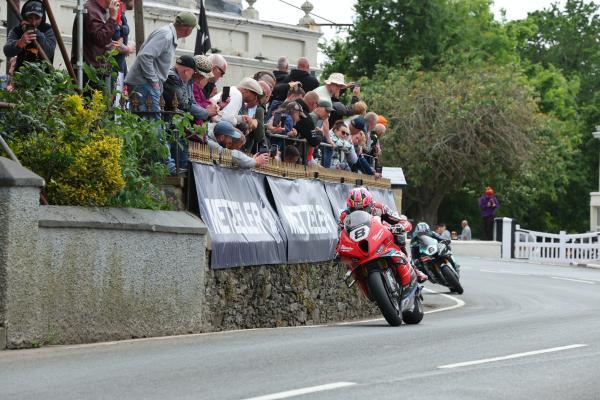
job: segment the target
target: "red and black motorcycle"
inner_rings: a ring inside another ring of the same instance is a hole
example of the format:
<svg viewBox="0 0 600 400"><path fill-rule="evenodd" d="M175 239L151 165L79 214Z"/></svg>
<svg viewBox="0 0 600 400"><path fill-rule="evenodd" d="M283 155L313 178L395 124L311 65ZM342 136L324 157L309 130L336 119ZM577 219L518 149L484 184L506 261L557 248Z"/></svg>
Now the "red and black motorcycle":
<svg viewBox="0 0 600 400"><path fill-rule="evenodd" d="M422 319L424 314L421 293L422 287L418 284L415 272L410 266L407 257L394 242L394 236L380 218L363 211L354 211L345 218L344 224L336 250L341 260L348 268L345 280L348 287L352 287L357 282L365 296L376 303L388 323L393 326L399 326L403 321L408 324L418 324Z"/></svg>

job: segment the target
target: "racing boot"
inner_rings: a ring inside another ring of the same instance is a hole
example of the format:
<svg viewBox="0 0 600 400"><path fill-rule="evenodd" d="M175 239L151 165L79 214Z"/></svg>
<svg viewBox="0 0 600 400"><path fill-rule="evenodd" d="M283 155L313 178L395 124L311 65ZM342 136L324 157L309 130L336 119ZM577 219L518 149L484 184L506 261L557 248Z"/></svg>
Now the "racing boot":
<svg viewBox="0 0 600 400"><path fill-rule="evenodd" d="M417 281L420 283L422 283L428 280L428 276L422 272L417 268L414 268L413 266L413 268L416 273L417 277Z"/></svg>

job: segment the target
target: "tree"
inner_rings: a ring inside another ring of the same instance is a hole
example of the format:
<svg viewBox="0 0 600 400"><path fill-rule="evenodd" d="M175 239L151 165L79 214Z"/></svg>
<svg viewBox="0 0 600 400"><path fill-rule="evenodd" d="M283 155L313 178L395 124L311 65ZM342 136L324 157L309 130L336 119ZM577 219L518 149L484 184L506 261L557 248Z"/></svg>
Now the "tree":
<svg viewBox="0 0 600 400"><path fill-rule="evenodd" d="M491 176L510 178L523 171L523 167L533 164L540 153L540 144L535 135L546 127L547 120L538 110L532 89L519 71L509 67L449 67L434 71L422 72L419 65L413 65L408 71L381 67L366 88L366 98L371 107L386 116L390 122L390 133L383 140L383 160L385 165L402 167L410 182L404 194L410 204L413 217L432 223L437 221L438 208L448 193L458 190L468 183L481 183Z"/></svg>
<svg viewBox="0 0 600 400"><path fill-rule="evenodd" d="M420 58L422 69L431 69L441 63L446 63L451 59L488 60L497 63L508 63L516 60L514 49L516 44L503 28L501 24L494 20L490 7L491 0L418 0L404 1L382 0L358 0L355 7L356 19L353 26L349 29L347 39L335 41L322 47L330 60L324 71L326 75L331 72L342 72L354 77L371 76L377 65L391 66L405 64L415 57Z"/></svg>

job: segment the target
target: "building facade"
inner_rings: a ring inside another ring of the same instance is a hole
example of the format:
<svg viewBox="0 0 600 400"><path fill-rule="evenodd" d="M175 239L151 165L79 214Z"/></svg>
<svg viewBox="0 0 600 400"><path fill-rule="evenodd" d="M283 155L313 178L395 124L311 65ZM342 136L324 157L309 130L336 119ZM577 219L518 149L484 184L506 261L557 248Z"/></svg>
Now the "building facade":
<svg viewBox="0 0 600 400"><path fill-rule="evenodd" d="M242 78L261 70L275 70L278 57L286 56L292 64L300 57L308 57L312 68L317 66L318 41L321 36L321 32L308 26L292 25L260 20L256 11L251 7L243 9L241 0L206 0L207 18L213 51L221 53L228 60L229 70L223 80L223 85L235 85ZM182 11L190 11L198 15L199 9L196 0L164 0L160 1L144 1L144 29L146 35L156 29L173 21L176 14ZM73 42L72 33L74 11L78 0L52 0L52 9L69 54ZM193 54L196 36L194 32L190 37L179 40L177 54ZM132 10L127 15L131 30L130 40L135 40L135 24ZM64 68L64 62L57 47L54 63L57 68ZM1 2L0 17L3 21L7 20L7 2ZM0 29L0 45L4 46L7 34L6 29L3 25ZM130 56L127 63L132 63L135 56ZM0 59L6 59L2 53ZM3 63L2 68L7 64Z"/></svg>

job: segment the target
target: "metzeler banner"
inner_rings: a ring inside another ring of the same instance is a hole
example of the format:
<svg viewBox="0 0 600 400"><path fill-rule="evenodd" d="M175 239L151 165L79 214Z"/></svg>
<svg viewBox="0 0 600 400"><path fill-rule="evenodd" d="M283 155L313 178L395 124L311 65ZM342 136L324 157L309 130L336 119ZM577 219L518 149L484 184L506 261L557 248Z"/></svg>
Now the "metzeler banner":
<svg viewBox="0 0 600 400"><path fill-rule="evenodd" d="M373 195L374 201L382 203L388 207L392 210L399 212L397 209L392 191L388 189L374 188L368 188Z"/></svg>
<svg viewBox="0 0 600 400"><path fill-rule="evenodd" d="M340 215L347 207L347 201L350 190L355 186L348 184L323 182L324 187L330 202L333 213L337 221Z"/></svg>
<svg viewBox="0 0 600 400"><path fill-rule="evenodd" d="M250 171L234 170L219 167L193 163L194 178L198 196L201 217L207 225L211 235L212 247L211 268L225 268L248 265L279 264L286 264L286 243L278 216L268 201L264 176Z"/></svg>
<svg viewBox="0 0 600 400"><path fill-rule="evenodd" d="M309 262L316 262L330 260L335 256L335 248L338 238L337 222L332 213L331 205L322 183L317 181L305 180L297 180L293 181L280 178L267 177L279 216L287 237L288 247L288 263Z"/></svg>

